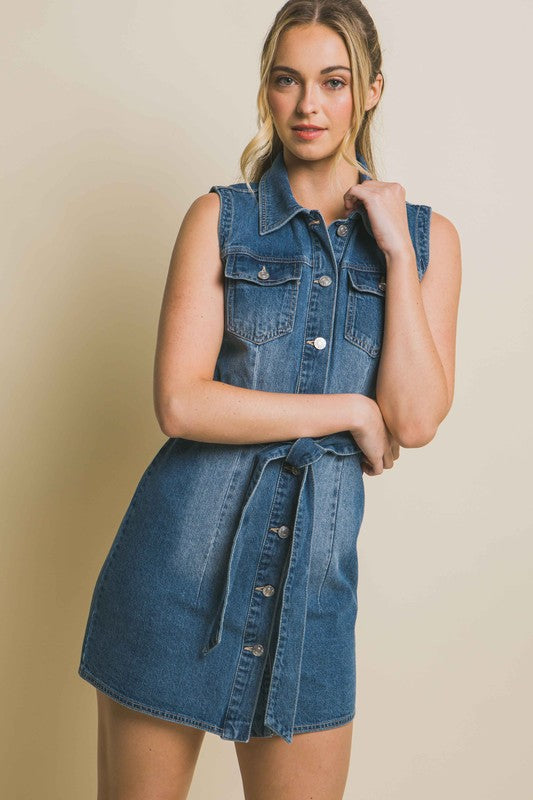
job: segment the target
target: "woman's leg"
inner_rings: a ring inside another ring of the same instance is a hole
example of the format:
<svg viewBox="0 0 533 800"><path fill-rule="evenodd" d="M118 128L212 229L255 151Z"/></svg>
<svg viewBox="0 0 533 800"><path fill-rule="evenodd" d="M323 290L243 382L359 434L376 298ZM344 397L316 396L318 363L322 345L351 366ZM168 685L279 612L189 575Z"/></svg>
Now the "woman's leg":
<svg viewBox="0 0 533 800"><path fill-rule="evenodd" d="M188 794L205 731L148 715L123 706L97 689L98 722L98 800L185 800Z"/></svg>
<svg viewBox="0 0 533 800"><path fill-rule="evenodd" d="M308 733L296 734L290 744L277 736L270 738L253 738L246 742L235 742L246 800L312 800L341 800L347 779L350 759L353 724L353 719L348 724L333 728Z"/></svg>

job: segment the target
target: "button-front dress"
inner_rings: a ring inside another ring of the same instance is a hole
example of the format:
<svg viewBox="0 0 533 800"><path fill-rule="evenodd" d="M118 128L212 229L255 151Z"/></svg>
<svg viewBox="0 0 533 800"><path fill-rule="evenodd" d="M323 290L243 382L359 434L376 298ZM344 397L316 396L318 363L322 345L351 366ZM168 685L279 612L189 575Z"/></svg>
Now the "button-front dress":
<svg viewBox="0 0 533 800"><path fill-rule="evenodd" d="M116 701L137 711L215 733L223 739L247 742L252 737L280 736L290 744L295 734L341 726L354 718L356 686L355 631L358 573L357 541L365 507L361 452L349 430L330 435L242 445L199 442L178 437L167 439L141 475L95 583L81 653L78 675ZM210 187L221 199L218 233L224 272L225 329L213 379L254 390L289 393L360 393L374 398L383 334L386 285L386 260L376 241L364 206L327 226L319 211L300 207L292 193L281 151L258 183ZM430 206L405 203L420 281L428 265Z"/></svg>

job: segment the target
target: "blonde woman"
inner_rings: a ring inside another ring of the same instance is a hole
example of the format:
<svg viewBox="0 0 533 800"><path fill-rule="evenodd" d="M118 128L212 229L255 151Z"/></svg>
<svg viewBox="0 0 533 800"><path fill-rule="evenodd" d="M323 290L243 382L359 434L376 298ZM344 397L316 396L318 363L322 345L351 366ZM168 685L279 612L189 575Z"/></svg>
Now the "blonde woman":
<svg viewBox="0 0 533 800"><path fill-rule="evenodd" d="M379 38L366 8L357 0L291 0L280 9L263 45L258 101L260 128L241 156L242 183L213 187L190 205L177 236L162 304L154 373L155 412L167 439L142 475L95 584L78 674L98 689L98 800L186 799L205 731L235 742L246 800L334 800L343 796L348 772L356 691L355 644L358 568L356 546L364 508L364 475L375 476L392 467L401 447L421 447L430 441L451 407L454 388L455 331L461 278L460 245L454 224L427 205L408 203L403 185L377 179L372 154L372 120L384 88Z"/></svg>

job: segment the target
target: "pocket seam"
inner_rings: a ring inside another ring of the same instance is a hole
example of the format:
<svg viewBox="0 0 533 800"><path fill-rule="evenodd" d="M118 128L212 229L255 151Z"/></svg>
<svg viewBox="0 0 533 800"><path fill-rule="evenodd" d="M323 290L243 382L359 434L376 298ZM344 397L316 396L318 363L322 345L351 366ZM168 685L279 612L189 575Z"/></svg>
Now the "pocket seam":
<svg viewBox="0 0 533 800"><path fill-rule="evenodd" d="M349 285L347 287L347 304L344 334L346 340L360 348L372 358L376 358L379 354L381 350L382 343L367 336L356 331L356 315L358 300L358 293L363 293L384 300L385 294L385 290L376 285L366 282L359 276L355 275L351 269L347 269ZM376 271L375 276L382 276L384 273ZM377 298L375 302L381 302Z"/></svg>
<svg viewBox="0 0 533 800"><path fill-rule="evenodd" d="M266 258L256 258L248 254L236 253L226 259L224 270L226 289L226 331L257 346L288 334L294 329L298 296L303 268L303 261L294 259L280 262ZM257 303L257 309L251 309L251 323L245 324L244 316L245 306L241 309L243 313L240 317L237 312L236 292L241 283L241 291L245 286L252 295L250 302L250 308L253 304L253 293L268 289L277 290L278 298L281 290L288 297L284 308L282 303L274 303L274 295L269 299L268 293L262 298L257 294L257 298L265 301ZM283 268L280 275L263 279L256 275L263 267L268 273L269 265ZM252 329L261 330L261 321L265 332L253 335ZM245 259L239 268L239 256ZM246 264L246 259L250 259L251 263ZM270 329L265 327L270 323ZM262 319L259 312L263 313ZM253 265L253 271L249 269Z"/></svg>

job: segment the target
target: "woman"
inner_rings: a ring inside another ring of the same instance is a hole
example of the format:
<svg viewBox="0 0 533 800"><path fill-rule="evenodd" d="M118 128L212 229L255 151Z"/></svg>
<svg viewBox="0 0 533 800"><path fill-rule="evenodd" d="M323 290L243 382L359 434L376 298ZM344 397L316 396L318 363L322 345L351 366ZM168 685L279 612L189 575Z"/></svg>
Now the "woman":
<svg viewBox="0 0 533 800"><path fill-rule="evenodd" d="M244 183L215 187L194 201L184 219L173 251L161 312L154 376L155 410L161 429L169 437L141 478L96 583L78 673L97 688L99 723L99 798L186 798L205 730L235 742L246 798L342 798L347 777L355 703L356 543L364 508L363 474L377 475L392 467L401 447L420 447L429 442L451 407L454 385L455 332L461 271L459 238L453 224L428 206L407 203L403 186L374 178L370 125L384 86L378 37L369 14L358 0L302 0L287 2L278 13L263 47L259 101L261 127L240 158Z"/></svg>

